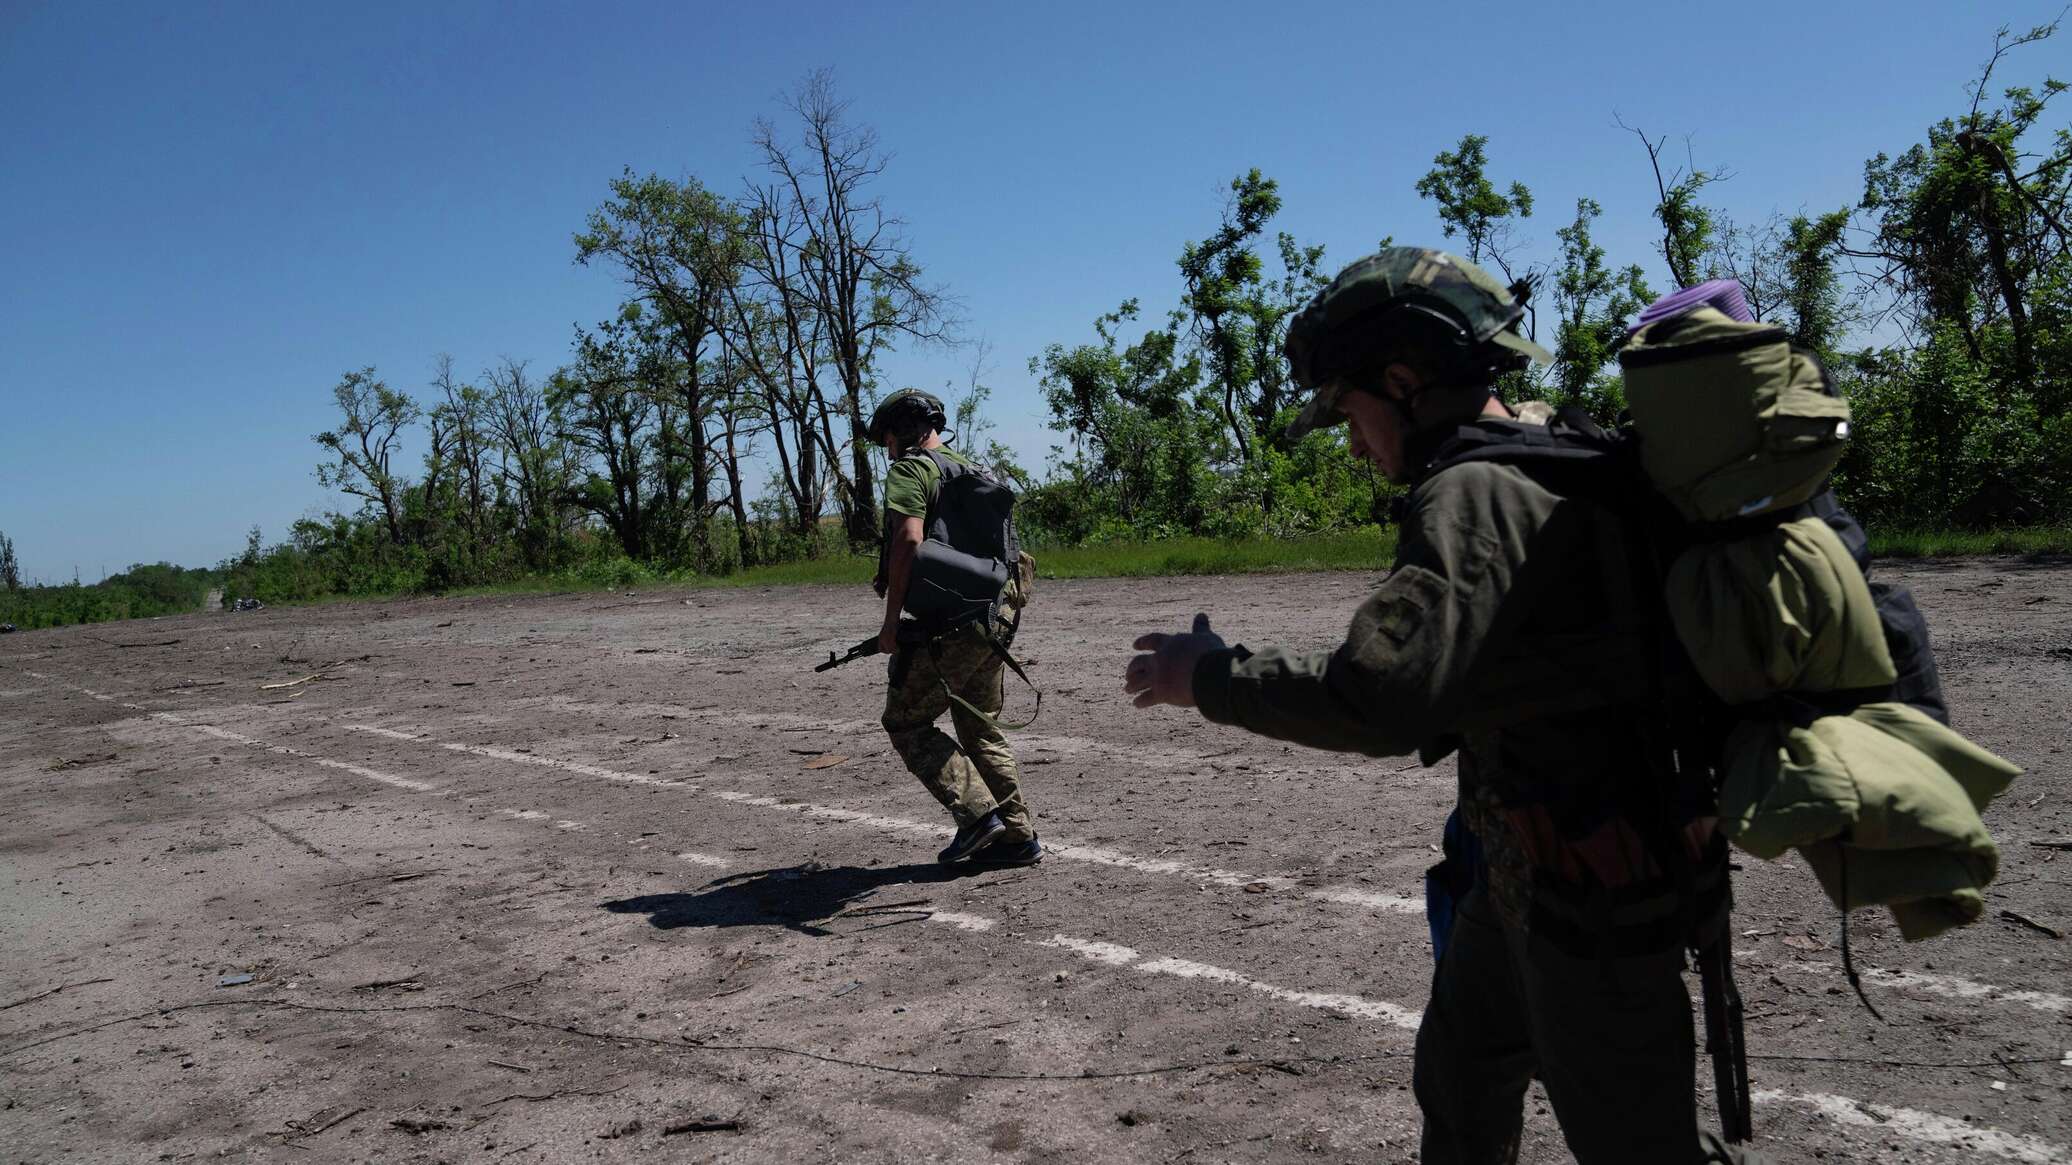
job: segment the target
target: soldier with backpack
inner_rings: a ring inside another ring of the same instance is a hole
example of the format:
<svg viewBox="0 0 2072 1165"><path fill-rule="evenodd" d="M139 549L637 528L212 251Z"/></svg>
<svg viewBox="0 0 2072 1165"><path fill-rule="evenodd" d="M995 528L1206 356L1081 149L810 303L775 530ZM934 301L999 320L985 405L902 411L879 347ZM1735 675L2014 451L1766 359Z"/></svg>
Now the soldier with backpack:
<svg viewBox="0 0 2072 1165"><path fill-rule="evenodd" d="M888 451L884 547L874 587L885 603L878 647L891 657L889 691L881 722L906 765L951 813L958 831L938 860L1005 865L1033 865L1043 855L1013 755L1000 723L1006 668L1022 671L1008 653L1033 577L1033 563L1018 550L1011 517L1012 493L993 473L943 444L946 418L941 400L912 388L891 394L871 416L866 435ZM934 725L946 710L952 716L955 740Z"/></svg>
<svg viewBox="0 0 2072 1165"><path fill-rule="evenodd" d="M1556 456L1531 469L1476 450L1542 441L1548 427L1522 422L1491 391L1501 375L1551 357L1518 332L1528 287L1503 284L1474 265L1438 251L1393 247L1349 265L1292 323L1286 345L1295 382L1315 391L1292 434L1349 421L1351 450L1411 489L1402 506L1396 568L1355 614L1343 645L1315 655L1227 646L1201 614L1189 633L1140 637L1124 679L1137 704L1198 707L1206 719L1308 746L1378 756L1417 754L1429 765L1458 752L1460 811L1482 847L1483 864L1453 915L1417 1040L1414 1087L1424 1118L1421 1160L1429 1165L1515 1161L1527 1085L1542 1080L1572 1154L1583 1163L1760 1159L1698 1129L1692 1012L1683 976L1686 949L1705 947L1725 928L1725 842L1714 832L1704 792L1674 778L1674 731L1662 703L1664 665L1655 572L1620 498L1564 485Z"/></svg>

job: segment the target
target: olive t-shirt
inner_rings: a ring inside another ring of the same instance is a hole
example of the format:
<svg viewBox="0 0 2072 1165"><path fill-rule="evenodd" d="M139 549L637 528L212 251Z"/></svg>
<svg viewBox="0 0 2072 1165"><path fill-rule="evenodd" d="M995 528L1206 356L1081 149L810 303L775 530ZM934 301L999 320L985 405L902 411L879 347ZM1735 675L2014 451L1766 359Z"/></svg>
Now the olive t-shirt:
<svg viewBox="0 0 2072 1165"><path fill-rule="evenodd" d="M941 470L926 451L915 450L894 462L888 472L885 490L886 519L889 525L895 515L926 519L929 501L933 498L940 482ZM960 464L971 465L971 460L945 446L933 450Z"/></svg>

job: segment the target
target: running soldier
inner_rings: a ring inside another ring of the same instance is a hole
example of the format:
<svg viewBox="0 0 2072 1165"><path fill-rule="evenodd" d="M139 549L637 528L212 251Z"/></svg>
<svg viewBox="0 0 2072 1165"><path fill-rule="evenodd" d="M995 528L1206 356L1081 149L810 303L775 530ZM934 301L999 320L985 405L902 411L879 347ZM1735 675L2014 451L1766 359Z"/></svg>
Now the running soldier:
<svg viewBox="0 0 2072 1165"><path fill-rule="evenodd" d="M1020 610L1027 601L1027 572L1012 562L997 611L962 624L922 644L902 643L902 612L907 606L918 552L925 539L942 533L935 508L947 473L983 472L974 462L946 446L941 433L947 421L941 401L929 393L908 389L892 394L874 412L866 433L887 450L889 464L885 496L885 545L874 587L885 603L879 648L890 656L890 686L881 722L906 765L950 812L958 830L939 858L944 864L971 860L987 864L1026 865L1040 861L1042 852L1009 745L997 719L1003 703L1005 650L1018 623L999 612ZM955 740L934 725L946 710L952 715Z"/></svg>

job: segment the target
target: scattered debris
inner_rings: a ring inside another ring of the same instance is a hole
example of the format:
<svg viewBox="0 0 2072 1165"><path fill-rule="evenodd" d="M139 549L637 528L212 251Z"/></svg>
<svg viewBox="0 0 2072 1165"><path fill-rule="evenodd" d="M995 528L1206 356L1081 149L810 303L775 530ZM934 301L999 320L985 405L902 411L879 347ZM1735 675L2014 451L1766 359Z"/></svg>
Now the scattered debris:
<svg viewBox="0 0 2072 1165"><path fill-rule="evenodd" d="M2028 843L2033 846L2049 849L2072 851L2072 840L2033 840Z"/></svg>
<svg viewBox="0 0 2072 1165"><path fill-rule="evenodd" d="M824 754L806 762L803 767L810 770L824 769L839 765L850 759L844 754Z"/></svg>
<svg viewBox="0 0 2072 1165"><path fill-rule="evenodd" d="M422 1120L406 1117L390 1120L390 1126L411 1135L420 1135L431 1132L448 1129L453 1127L446 1122L435 1120Z"/></svg>
<svg viewBox="0 0 2072 1165"><path fill-rule="evenodd" d="M285 1122L290 1129L294 1129L301 1138L313 1137L350 1118L366 1111L364 1106L347 1109L342 1106L335 1106L321 1111L299 1121L291 1120Z"/></svg>
<svg viewBox="0 0 2072 1165"><path fill-rule="evenodd" d="M64 984L47 990L0 1006L0 1012L27 1004L69 989L103 983L114 982L113 978L100 978Z"/></svg>
<svg viewBox="0 0 2072 1165"><path fill-rule="evenodd" d="M701 1120L695 1120L665 1127L662 1132L663 1137L690 1133L699 1133L733 1131L740 1131L741 1123L735 1119L706 1118Z"/></svg>
<svg viewBox="0 0 2072 1165"><path fill-rule="evenodd" d="M223 686L230 681L225 680L209 681L200 681L184 680L174 685L158 689L161 692L176 691L194 688L201 688Z"/></svg>
<svg viewBox="0 0 2072 1165"><path fill-rule="evenodd" d="M256 981L257 975L250 973L236 973L219 976L216 982L216 987L221 988L246 985Z"/></svg>
<svg viewBox="0 0 2072 1165"><path fill-rule="evenodd" d="M116 753L90 755L76 758L56 757L47 767L47 771L60 771L70 768L102 763L116 759Z"/></svg>
<svg viewBox="0 0 2072 1165"><path fill-rule="evenodd" d="M1999 916L2047 935L2055 940L2061 940L2065 937L2062 932L2010 909L2002 909Z"/></svg>
<svg viewBox="0 0 2072 1165"><path fill-rule="evenodd" d="M423 983L415 977L375 981L354 986L353 991L375 991L387 989L394 989L404 991L421 991L425 989Z"/></svg>
<svg viewBox="0 0 2072 1165"><path fill-rule="evenodd" d="M265 604L254 598L239 598L232 603L231 610L240 612L249 611L256 611L265 609Z"/></svg>
<svg viewBox="0 0 2072 1165"><path fill-rule="evenodd" d="M1247 893L1260 894L1268 892L1271 888L1269 883L1261 881L1256 881L1246 884L1242 887L1243 891Z"/></svg>
<svg viewBox="0 0 2072 1165"><path fill-rule="evenodd" d="M833 992L833 997L839 998L848 994L856 990L862 986L861 981L852 981Z"/></svg>
<svg viewBox="0 0 2072 1165"><path fill-rule="evenodd" d="M529 1074L534 1071L532 1067L491 1059L486 1062L490 1065Z"/></svg>
<svg viewBox="0 0 2072 1165"><path fill-rule="evenodd" d="M0 634L10 633L14 633L18 631L17 626L11 623L0 623Z"/></svg>
<svg viewBox="0 0 2072 1165"><path fill-rule="evenodd" d="M625 1123L616 1126L598 1135L600 1139L617 1139L636 1134L642 1130L643 1124L640 1119L636 1118Z"/></svg>

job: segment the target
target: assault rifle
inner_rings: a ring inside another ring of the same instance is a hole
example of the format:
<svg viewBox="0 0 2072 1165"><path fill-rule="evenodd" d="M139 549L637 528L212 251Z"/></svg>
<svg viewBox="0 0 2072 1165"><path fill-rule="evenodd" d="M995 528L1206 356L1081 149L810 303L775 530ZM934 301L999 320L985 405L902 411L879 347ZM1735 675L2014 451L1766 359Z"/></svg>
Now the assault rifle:
<svg viewBox="0 0 2072 1165"><path fill-rule="evenodd" d="M878 635L872 635L848 649L846 653L838 654L831 651L826 662L816 665L813 671L824 672L855 660L880 654ZM928 638L922 630L919 621L906 619L899 624L897 642L902 649L924 644Z"/></svg>

